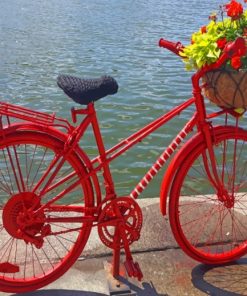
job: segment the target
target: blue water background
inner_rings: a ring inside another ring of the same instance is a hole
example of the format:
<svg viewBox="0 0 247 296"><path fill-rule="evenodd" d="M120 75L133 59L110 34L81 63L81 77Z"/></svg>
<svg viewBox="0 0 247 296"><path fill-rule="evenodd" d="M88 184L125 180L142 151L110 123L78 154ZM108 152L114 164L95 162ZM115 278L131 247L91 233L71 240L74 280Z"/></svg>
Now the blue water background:
<svg viewBox="0 0 247 296"><path fill-rule="evenodd" d="M186 44L190 42L191 33L208 23L208 15L217 9L221 1L175 0L44 0L0 0L0 100L48 112L56 112L57 116L70 118L70 108L76 105L66 97L56 85L56 77L61 73L85 77L98 77L105 74L115 77L119 84L119 91L116 95L105 98L97 102L96 106L107 149L120 140L191 96L190 73L184 71L184 66L180 59L156 45L161 37ZM136 148L112 163L112 170L117 189L119 194L128 194L168 143L192 114L193 110L189 109L156 133L143 141L143 145ZM164 173L164 169L142 197L159 196L160 182ZM82 141L83 146L92 159L97 153L90 132Z"/></svg>

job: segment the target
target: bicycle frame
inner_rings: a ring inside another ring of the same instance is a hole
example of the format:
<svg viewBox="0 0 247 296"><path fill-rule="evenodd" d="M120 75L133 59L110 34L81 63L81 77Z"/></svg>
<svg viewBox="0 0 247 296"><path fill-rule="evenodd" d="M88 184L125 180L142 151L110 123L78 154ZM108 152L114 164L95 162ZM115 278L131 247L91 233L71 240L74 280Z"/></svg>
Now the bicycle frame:
<svg viewBox="0 0 247 296"><path fill-rule="evenodd" d="M140 142L159 128L164 125L182 112L190 106L195 102L195 98L190 98L185 102L181 104L162 116L148 124L148 125L142 128L132 135L118 143L118 144L106 151L104 149L104 145L102 145L102 141L97 142L99 151L99 155L91 161L94 166L95 173L103 168L105 171L105 181L110 180L109 184L113 193L115 189L110 185L112 178L109 170L105 170L105 168L108 168L108 164L121 155ZM141 180L135 187L130 194L130 197L137 198L141 194L158 172L165 164L183 140L193 128L197 121L197 116L195 113L192 118L188 122L182 129L175 138L159 157L148 171ZM95 135L95 139L103 139L98 128L93 130L98 132Z"/></svg>
<svg viewBox="0 0 247 296"><path fill-rule="evenodd" d="M90 122L92 125L94 134L98 148L99 155L91 161L92 169L89 174L91 176L102 170L104 178L106 195L102 202L104 202L117 196L116 195L115 190L110 170L109 165L113 160L120 156L134 146L141 142L145 138L151 134L156 130L171 120L193 104L196 104L197 110L192 117L179 132L178 134L158 158L131 192L129 196L136 199L146 188L159 171L176 150L180 144L193 129L196 125L199 132L204 132L209 147L211 144L211 137L208 130L210 128L210 124L207 120L203 98L200 93L199 98L192 97L186 101L147 125L106 151L105 149L101 133L99 127L96 114L93 103L88 106L86 110L72 110L73 118L79 113L87 114L91 117ZM228 112L226 109L209 115L208 118L213 118ZM210 160L214 164L214 156L212 153ZM100 198L97 203L97 206L101 205L102 199ZM211 174L208 169L209 176L213 179ZM216 170L214 170L213 175L217 175ZM87 116L86 118L83 120L87 120Z"/></svg>
<svg viewBox="0 0 247 296"><path fill-rule="evenodd" d="M84 115L83 119L79 125L75 127L71 126L66 120L57 118L54 114L50 115L5 103L0 103L0 112L1 116L6 116L8 129L16 128L15 124L11 123L11 118L15 118L23 120L27 122L27 128L33 128L37 124L38 131L42 125L56 136L61 136L53 132L56 127L61 127L67 130L63 133L64 143L64 150L59 154L40 180L35 186L33 190L35 192L45 179L53 167L56 167L53 174L45 185L40 193L41 196L58 186L71 176L64 177L58 184L50 186L54 177L65 160L64 156L75 148L89 125L93 125L92 126L98 149L99 155L90 162L88 158L87 165L90 168L87 173L83 178L95 177L99 171L103 170L104 183L106 194L103 200L99 186L95 186L96 194L97 195L94 213L98 212L98 207L100 208L101 203L116 197L115 190L109 166L109 163L143 140L146 137L181 113L190 106L195 103L195 98L192 97L172 110L153 121L135 133L108 150L105 150L103 140L97 119L95 108L93 103L89 104L86 109L72 109L72 118L75 123L77 115ZM137 198L167 161L171 156L183 140L198 122L198 112L196 112L171 143L164 151L132 191L130 197ZM73 184L63 192L53 198L47 203L40 208L40 211L47 208L60 199L68 192L73 189L79 184Z"/></svg>

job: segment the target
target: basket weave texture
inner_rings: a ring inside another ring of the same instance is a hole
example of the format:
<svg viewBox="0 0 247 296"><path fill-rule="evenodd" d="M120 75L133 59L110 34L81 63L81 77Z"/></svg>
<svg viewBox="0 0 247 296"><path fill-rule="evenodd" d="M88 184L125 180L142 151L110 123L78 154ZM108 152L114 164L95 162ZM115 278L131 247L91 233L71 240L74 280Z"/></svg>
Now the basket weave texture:
<svg viewBox="0 0 247 296"><path fill-rule="evenodd" d="M203 94L211 101L217 105L221 107L228 108L247 108L247 71L236 71L223 68L224 69L219 69L208 72L203 78L203 82L205 83L203 87Z"/></svg>

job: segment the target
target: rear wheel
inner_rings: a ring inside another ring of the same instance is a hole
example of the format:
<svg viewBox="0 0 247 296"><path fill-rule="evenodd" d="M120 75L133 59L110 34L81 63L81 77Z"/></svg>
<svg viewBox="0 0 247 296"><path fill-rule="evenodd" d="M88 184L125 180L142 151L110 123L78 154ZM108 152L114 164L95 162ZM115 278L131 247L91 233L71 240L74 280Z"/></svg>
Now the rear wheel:
<svg viewBox="0 0 247 296"><path fill-rule="evenodd" d="M76 260L80 255L88 239L92 224L91 219L85 220L85 216L89 216L88 208L93 206L93 193L90 180L84 178L86 171L81 161L74 151L64 158L60 156L63 151L63 143L55 138L42 133L22 131L7 135L0 142L0 249L0 290L14 293L34 290L46 285L60 277ZM59 199L49 204L52 199L59 196Z"/></svg>
<svg viewBox="0 0 247 296"><path fill-rule="evenodd" d="M186 253L193 258L204 263L211 264L216 264L225 263L238 258L247 252L247 132L241 129L224 128L214 130L214 148L217 164L217 172L224 187L225 192L221 191L212 185L204 164L205 157L208 153L204 141L199 136L192 141L186 155L182 153L183 161L174 178L170 195L169 216L172 229L177 242Z"/></svg>

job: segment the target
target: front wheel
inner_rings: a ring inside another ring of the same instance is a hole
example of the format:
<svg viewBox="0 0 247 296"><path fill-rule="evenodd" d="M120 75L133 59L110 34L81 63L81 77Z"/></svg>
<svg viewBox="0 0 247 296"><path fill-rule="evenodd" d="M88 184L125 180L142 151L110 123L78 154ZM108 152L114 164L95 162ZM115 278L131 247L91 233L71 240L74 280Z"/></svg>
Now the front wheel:
<svg viewBox="0 0 247 296"><path fill-rule="evenodd" d="M80 255L88 239L92 225L90 219L86 220L90 215L86 210L93 206L93 193L90 179L82 178L86 175L86 170L82 162L75 152L63 157L63 142L47 134L24 130L13 132L0 139L0 291L17 293L35 290L44 286L60 277L75 261ZM59 196L61 197L50 204L50 201Z"/></svg>
<svg viewBox="0 0 247 296"><path fill-rule="evenodd" d="M202 137L198 136L190 142L190 146L186 155L182 153L183 161L174 178L170 194L169 217L173 233L178 243L187 254L198 261L208 264L219 264L228 262L236 259L247 253L247 131L233 127L222 127L212 131L213 139L213 147L216 159L216 167L218 176L224 186L225 194L222 194L213 184L213 180L209 178L209 174L205 166L205 158L208 154L205 142ZM210 161L208 163L210 167Z"/></svg>

